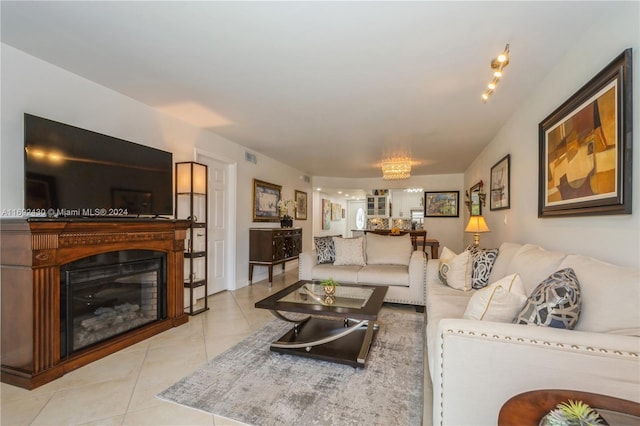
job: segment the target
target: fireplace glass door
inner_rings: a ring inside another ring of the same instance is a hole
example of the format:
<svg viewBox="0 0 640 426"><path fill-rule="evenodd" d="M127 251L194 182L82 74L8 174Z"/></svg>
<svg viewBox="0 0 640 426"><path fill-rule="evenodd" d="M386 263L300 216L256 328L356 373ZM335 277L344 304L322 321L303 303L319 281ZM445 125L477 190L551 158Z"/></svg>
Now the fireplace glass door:
<svg viewBox="0 0 640 426"><path fill-rule="evenodd" d="M127 250L93 256L65 265L61 271L61 352L61 356L65 357L81 349L166 317L166 257L164 253L145 250Z"/></svg>

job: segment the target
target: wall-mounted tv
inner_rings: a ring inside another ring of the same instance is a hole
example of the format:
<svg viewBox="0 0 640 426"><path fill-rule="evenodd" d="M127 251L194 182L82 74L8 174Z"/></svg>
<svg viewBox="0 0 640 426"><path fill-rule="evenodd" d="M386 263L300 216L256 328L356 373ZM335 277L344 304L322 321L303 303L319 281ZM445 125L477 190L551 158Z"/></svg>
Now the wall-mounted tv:
<svg viewBox="0 0 640 426"><path fill-rule="evenodd" d="M152 216L173 215L172 177L173 166L171 153L25 113L24 117L25 151L25 208L28 214L34 216L64 217L79 216Z"/></svg>

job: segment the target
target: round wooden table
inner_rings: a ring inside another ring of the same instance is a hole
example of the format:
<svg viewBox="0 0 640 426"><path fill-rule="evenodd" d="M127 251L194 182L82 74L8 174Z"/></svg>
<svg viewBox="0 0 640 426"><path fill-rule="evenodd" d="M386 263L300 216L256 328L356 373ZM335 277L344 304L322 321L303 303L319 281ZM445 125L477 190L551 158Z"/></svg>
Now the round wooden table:
<svg viewBox="0 0 640 426"><path fill-rule="evenodd" d="M538 426L541 420L547 413L555 408L559 403L571 400L584 402L597 411L604 410L630 416L638 417L636 424L640 424L640 404L635 402L604 395L570 390L550 390L538 390L526 392L515 396L508 400L501 408L498 419L498 426L516 425L523 426ZM602 414L603 419L607 420L606 414Z"/></svg>

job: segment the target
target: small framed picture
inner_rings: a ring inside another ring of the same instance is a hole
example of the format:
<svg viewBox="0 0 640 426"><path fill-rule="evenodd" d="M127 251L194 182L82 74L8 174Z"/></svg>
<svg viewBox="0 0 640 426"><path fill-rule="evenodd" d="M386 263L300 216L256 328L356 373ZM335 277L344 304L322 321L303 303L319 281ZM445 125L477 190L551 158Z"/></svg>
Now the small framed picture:
<svg viewBox="0 0 640 426"><path fill-rule="evenodd" d="M299 190L295 190L295 220L307 220L307 193Z"/></svg>
<svg viewBox="0 0 640 426"><path fill-rule="evenodd" d="M424 217L459 217L459 191L436 191L434 192L425 192Z"/></svg>
<svg viewBox="0 0 640 426"><path fill-rule="evenodd" d="M495 210L510 209L510 156L509 154L500 160L491 168L490 185L490 210Z"/></svg>

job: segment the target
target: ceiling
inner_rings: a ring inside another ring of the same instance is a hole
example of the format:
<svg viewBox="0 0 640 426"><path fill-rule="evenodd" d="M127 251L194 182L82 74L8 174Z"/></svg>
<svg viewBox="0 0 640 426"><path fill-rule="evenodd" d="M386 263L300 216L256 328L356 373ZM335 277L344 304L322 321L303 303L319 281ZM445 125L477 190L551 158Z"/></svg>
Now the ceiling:
<svg viewBox="0 0 640 426"><path fill-rule="evenodd" d="M428 1L400 2L185 2L1 1L1 34L2 42L195 125L210 130L250 149L289 164L312 176L368 178L381 176L379 164L383 158L399 154L410 155L414 162L412 175L462 173L520 104L524 102L583 32L611 7L613 2L483 2ZM490 61L510 43L510 63L493 97L485 105L480 97L491 77Z"/></svg>

